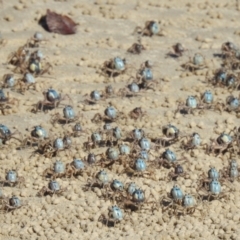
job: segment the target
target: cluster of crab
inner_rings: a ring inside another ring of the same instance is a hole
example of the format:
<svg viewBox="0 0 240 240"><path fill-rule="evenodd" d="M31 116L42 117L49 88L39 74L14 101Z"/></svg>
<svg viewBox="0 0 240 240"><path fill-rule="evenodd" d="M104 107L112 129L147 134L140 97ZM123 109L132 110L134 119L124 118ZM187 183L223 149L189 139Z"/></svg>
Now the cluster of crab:
<svg viewBox="0 0 240 240"><path fill-rule="evenodd" d="M26 204L21 202L20 198L14 195L12 197L8 197L4 195L2 190L4 186L15 187L19 187L19 188L25 185L25 179L23 176L19 176L18 171L17 169L13 169L11 170L6 170L5 180L0 176L0 212L7 212L15 210L20 208Z"/></svg>
<svg viewBox="0 0 240 240"><path fill-rule="evenodd" d="M22 76L16 80L16 76L13 74L4 74L2 82L2 88L9 88L17 91L23 94L27 90L32 89L36 90L36 82L35 78L51 71L52 65L44 60L44 56L40 49L36 50L42 42L46 41L41 33L36 32L32 38L27 41L27 43L20 47L14 52L10 54L7 60L7 64L14 66L13 72L16 74L21 74Z"/></svg>
<svg viewBox="0 0 240 240"><path fill-rule="evenodd" d="M206 78L206 82L208 83L208 87L213 86L226 87L232 92L239 89L240 83L240 79L239 74L236 70L239 68L236 64L236 61L240 61L237 57L239 51L232 42L227 42L222 45L222 54L220 54L223 61L222 67L218 69L213 71L213 76L209 76L209 72L207 73ZM207 90L199 96L188 96L185 102L181 101L177 102L178 106L177 111L176 109L175 114L179 112L183 114L198 112L201 113L206 110L210 110L219 111L221 114L223 111L239 113L240 109L240 98L232 94L226 97L226 101L219 100L214 102L214 97L211 90ZM195 54L193 61L193 65L198 65L197 63L201 58L199 54ZM190 71L194 70L188 69Z"/></svg>
<svg viewBox="0 0 240 240"><path fill-rule="evenodd" d="M25 148L29 146L34 146L37 148L33 151L32 155L37 154L43 155L44 156L50 158L57 156L59 152L64 151L68 151L68 155L71 155L72 139L73 138L82 136L85 132L82 128L81 123L77 122L71 127L71 131L65 131L64 135L62 136L55 137L53 136L49 136L47 132L43 127L39 125L34 127L30 134L30 136L26 136L22 141L21 148Z"/></svg>
<svg viewBox="0 0 240 240"><path fill-rule="evenodd" d="M84 99L83 103L89 105L98 103L104 100L109 99L116 97L132 97L141 96L141 93L144 93L146 90L151 89L155 90L157 84L161 83L153 78L152 65L150 61L146 61L140 65L139 71L138 69L135 77L130 77L129 82L124 88L116 89L113 88L111 84L105 87L104 91L95 90L90 93L88 98ZM104 63L103 69L102 69L105 74L114 73L114 74L121 73L125 70L125 60L120 58L121 57L116 57ZM111 65L110 67L106 67L106 65Z"/></svg>
<svg viewBox="0 0 240 240"><path fill-rule="evenodd" d="M162 190L159 199L151 193L147 198L145 189L136 185L133 181L125 183L117 178L109 181L108 171L114 172L119 175L126 174L131 180L135 178L148 178L154 181L176 181L180 178L190 178L188 169L181 165L188 161L183 155L178 158L176 153L169 148L179 142L181 150L190 151L196 148L203 148L200 135L195 132L189 135L181 133L177 127L171 124L163 125L161 136L154 138L142 129L136 128L127 133L121 131L118 123L129 118L140 121L148 114L140 107L135 108L127 115L120 111L110 102L102 114L96 113L91 120L93 124L104 125L93 132L83 144L83 148L87 154L81 159L73 157L72 150L73 143L72 138L80 137L90 133L89 129L83 129L81 123L82 116L76 113L73 107L73 101L69 95L62 95L52 88L43 91L44 99L34 104L32 112L36 114L40 111L46 112L64 105L62 114L58 113L53 114L50 121L53 125L58 124L66 125L73 124L71 131L65 132L63 136L51 136L43 126L35 125L24 137L19 131L11 132L7 126L0 124L0 141L3 146L13 138L20 142L20 148L35 148L31 155L40 154L47 158L59 157L61 151L66 151L71 160L66 164L58 158L51 167L45 169L42 174L43 178L49 180L48 184L40 189L37 194L38 197L61 195L68 190L61 186L57 179L62 178L68 179L77 178L87 172L88 178L82 189L86 192L98 187L101 191L101 197L106 200L110 200L113 205L109 210L108 216L102 214L98 220L109 226L123 220L124 212L141 211L142 207L153 210L161 208L163 213L167 211L171 215L180 215L193 214L197 208L203 216L204 207L200 207L207 201L218 200L229 196L227 191L223 193L222 188L223 183L239 180L239 169L235 160L231 161L229 167L223 169L218 172L214 167L208 171L208 176L202 174L199 178L197 194L184 194L179 186L174 185L170 192L166 194ZM159 81L153 78L153 64L149 61L145 61L136 72L136 76L129 78L132 82L125 87L115 91L111 85L107 86L103 92L96 90L91 92L89 97L84 100L84 104L95 104L114 97L133 97L150 88L155 90ZM34 78L49 71L52 66L48 63L42 68L43 57L40 50L34 51L28 50L37 47L44 40L41 34L37 33L25 45L9 56L8 63L15 66L14 71ZM206 153L219 155L228 152L235 155L239 153L240 130L236 128L229 133L221 133L216 139L211 139L210 143L205 146ZM176 112L191 113L196 110L216 110L222 111L227 107L213 101L213 95L211 91L206 91L200 96L189 96L184 104L180 102ZM104 62L101 70L104 75L113 78L126 72L128 65L125 60L119 56ZM0 183L3 187L8 186L12 187L25 185L25 178L18 175L18 170L6 170L5 180L0 179ZM181 66L186 70L193 72L206 68L205 58L200 54L195 54L192 60ZM1 209L7 211L18 209L23 205L18 197L7 198L0 191ZM147 21L144 28L137 28L136 32L142 36L152 36L160 34L158 23L154 21ZM186 50L182 44L178 43L173 46L174 53L166 54L172 57L181 57ZM3 87L16 87L13 74L8 74L3 77ZM140 54L145 48L139 39L127 52ZM238 99L230 95L227 100L228 110L239 109ZM34 85L35 81L19 80L20 92L22 92ZM166 177L160 179L156 171L161 168L170 169ZM0 104L11 103L10 97L5 97L3 91L0 94ZM97 154L91 152L97 148L107 148L103 153ZM62 104L65 100L69 100L68 104ZM226 59L230 57L226 55Z"/></svg>
<svg viewBox="0 0 240 240"><path fill-rule="evenodd" d="M2 191L2 187L7 186L16 187L14 186L22 187L20 186L24 185L25 181L24 177L20 176L18 176L17 170L8 170L10 171L6 171L5 181L0 177L0 184L1 185L0 190L0 211L3 212L8 212L20 208L24 205L19 198L20 197L14 196L10 197L10 198L5 196Z"/></svg>
<svg viewBox="0 0 240 240"><path fill-rule="evenodd" d="M188 169L184 170L183 166L179 164L188 161L186 158L182 157L178 159L175 153L167 147L179 142L182 149L189 150L200 147L201 143L201 139L198 133L194 133L190 135L181 134L179 130L173 125L169 124L162 128L164 135L157 139L153 139L147 138L145 132L141 129L134 129L124 137L119 128L109 128L109 122L107 132L105 124L103 131L94 132L91 136L92 141L85 143L89 146L88 151L93 148L109 146L104 154L100 154L100 158L95 160L93 166L101 166L101 168L112 170L114 164L123 165L123 170L119 173L118 171L119 167L115 168L118 174L126 173L130 178L139 177L148 178L154 180L175 181L179 178L189 179L190 177ZM178 186L174 186L166 197L164 194L158 201L154 196L151 196L151 202L145 199L143 190L138 188L134 195L134 191L130 192L133 183L126 185L118 179L110 181L106 170L97 171L93 178L88 178L87 182L83 189L88 190L96 187L102 189L102 197L112 201L114 205L109 210L109 218L102 214L99 219L106 224L115 224L123 219L123 210L130 211L138 211L143 206L147 206L151 205L152 210L162 207L162 213L168 209L169 215L178 215L193 214L197 208L203 216L204 209L203 205L208 201L224 198L228 199L229 193L233 189L223 192L221 187L222 179L228 180L232 182L239 179L239 169L235 160L232 160L229 167L225 168L218 175L215 168L211 168L208 173L208 178L203 173L199 178L198 188L197 190L198 194L188 194L184 195L182 191ZM208 154L214 153L218 155L227 152L233 152L239 141L239 131L234 129L234 136L224 133L220 134L216 139L212 139L205 149ZM156 169L161 167L174 169L168 173L167 178L161 179L156 179ZM153 150L157 150L160 148L165 150L155 158ZM108 137L102 138L103 133ZM151 159L150 155L154 157Z"/></svg>
<svg viewBox="0 0 240 240"><path fill-rule="evenodd" d="M221 67L213 71L213 75L208 71L202 73L206 75L206 80L208 87L213 86L226 87L232 92L239 89L240 83L240 78L238 70L240 65L240 58L239 49L231 42L226 42L222 44L221 49L222 53L213 55L216 56L221 57L222 60ZM201 113L205 110L212 110L221 112L223 111L234 112L238 113L240 109L239 98L233 95L228 96L225 101L219 101L214 102L214 98L213 94L211 90L207 90L199 96L188 96L186 100L184 101L181 100L177 102L178 107L175 113L179 112L184 114L189 113L193 113L197 111ZM188 61L180 65L184 71L192 72L196 74L198 72L208 68L207 62L204 56L200 53L197 53L192 57ZM166 54L166 57L178 58L183 56L183 55L188 49L184 48L181 43L177 43L172 46L172 51Z"/></svg>
<svg viewBox="0 0 240 240"><path fill-rule="evenodd" d="M207 210L208 205L206 205L206 201L218 200L222 199L229 200L229 195L234 189L226 182L232 182L235 180L239 180L239 168L236 160L231 160L228 167L226 167L219 171L214 167L210 167L210 168L206 176L203 172L199 177L197 185L198 185L196 194L188 194L184 195L183 192L179 186L175 185L167 195L161 197L162 212L168 211L170 215L193 214L197 208L203 218L206 213L203 213L204 209ZM228 188L223 191L222 186Z"/></svg>
<svg viewBox="0 0 240 240"><path fill-rule="evenodd" d="M219 111L217 112L222 113L223 111L239 113L240 109L240 101L239 97L234 97L236 96L232 95L227 96L225 102L219 100L214 102L214 98L213 93L209 90L204 91L199 98L199 96L188 96L185 102L181 101L178 101L178 106L174 113L175 115L180 112L182 114L193 114L196 112L200 113L198 114L203 114L206 110Z"/></svg>
<svg viewBox="0 0 240 240"><path fill-rule="evenodd" d="M213 76L206 75L206 80L208 83L210 85L221 87L226 87L231 91L240 89L239 88L240 82L239 74L238 70L240 66L240 52L238 48L236 47L234 43L230 42L227 42L223 43L221 48L222 52L223 53L216 55L221 57L222 61L221 66L221 68L214 70L213 75Z"/></svg>
<svg viewBox="0 0 240 240"><path fill-rule="evenodd" d="M233 42L227 42L223 43L221 48L222 52L221 56L223 60L223 67L225 67L229 70L234 71L234 70L238 70L240 66L240 52L239 50Z"/></svg>
<svg viewBox="0 0 240 240"><path fill-rule="evenodd" d="M84 188L85 192L86 191L95 187L101 187L102 191L102 198L111 201L114 205L109 208L109 212L107 217L105 214L101 214L98 220L104 224L108 226L114 225L115 223L123 220L127 216L124 216L124 211L128 213L128 217L131 211L140 211L144 207L148 208L150 203L152 211L155 207L156 202L153 195L151 195L147 198L144 190L138 187L134 182L130 182L125 184L121 181L116 179L109 181L108 175L106 171L100 170L96 175L94 180L90 179ZM149 200L150 196L152 199L151 201Z"/></svg>
<svg viewBox="0 0 240 240"><path fill-rule="evenodd" d="M107 86L104 92L94 91L90 93L90 98L85 100L84 102L89 104L93 104L100 100L103 100L107 98L118 97L130 97L139 96L143 92L149 89L151 89L155 91L157 86L160 85L160 80L155 79L153 76L153 64L148 60L143 63L140 66L137 70L135 76L131 76L129 79L129 83L126 87L118 89L119 90L115 91L112 86ZM107 77L115 77L126 72L130 65L126 63L126 60L119 57L116 57L104 62L103 66L101 68L102 74Z"/></svg>
<svg viewBox="0 0 240 240"><path fill-rule="evenodd" d="M133 43L131 47L129 48L128 48L127 52L133 54L139 54L144 50L146 50L146 48L141 42L141 37L144 36L150 36L148 37L156 36L160 36L161 34L158 22L153 20L149 21L147 21L146 20L144 28L139 26L135 28L134 33L136 33L138 34L138 38L137 42Z"/></svg>
<svg viewBox="0 0 240 240"><path fill-rule="evenodd" d="M132 182L125 184L119 180L115 179L110 182L107 172L104 170L100 170L96 175L94 179L88 179L88 183L84 187L84 191L97 187L102 189L102 198L112 201L114 205L109 208L108 216L101 214L98 220L109 226L114 225L114 224L123 220L125 218L123 209L128 212L128 216L131 211L140 211L143 207L149 210L149 204L151 210L162 208L162 213L166 213L171 216L175 216L190 215L194 214L197 209L203 219L207 215L208 207L207 203L208 201L224 199L229 200L229 193L234 190L226 185L229 189L222 191L222 181L234 181L234 179L239 179L239 169L235 160L232 160L227 168L225 168L219 172L213 167L208 171L208 178L203 173L200 177L196 194L184 194L180 187L176 185L172 187L169 193L161 195L159 199L156 199L151 193L146 199L145 191L140 188L138 188L134 182Z"/></svg>
<svg viewBox="0 0 240 240"><path fill-rule="evenodd" d="M79 137L85 134L86 132L81 126L80 122L76 122L71 128L71 130L65 131L65 133L61 136L56 137L49 135L47 130L43 126L39 125L34 126L32 129L26 129L29 133L24 135L17 130L13 132L9 129L6 125L0 124L0 143L1 147L3 147L10 143L12 139L18 142L18 149L24 149L30 147L35 148L31 155L40 154L46 157L50 158L58 155L59 152L64 151L68 151L68 155L71 155L72 137L74 138Z"/></svg>
<svg viewBox="0 0 240 240"><path fill-rule="evenodd" d="M51 157L57 154L57 152L62 150L69 149L71 145L71 137L77 137L81 135L85 132L82 127L79 121L80 115L75 113L73 106L69 104L73 100L67 95L62 95L55 90L51 88L43 92L44 99L40 101L33 105L32 112L36 113L39 111L43 111L45 112L49 110L55 109L61 105L63 100L67 100L70 102L68 104L64 104L63 111L63 116L59 113L54 113L51 118L51 122L54 126L56 123L63 124L74 123L71 131L67 131L62 138L60 137L56 138L52 136L49 137L47 131L40 125L34 126L30 133L24 136L17 130L12 133L7 126L0 124L1 144L6 144L6 142L13 138L21 142L20 148L24 148L27 146L36 146L38 147L35 152L41 153L46 156Z"/></svg>
<svg viewBox="0 0 240 240"><path fill-rule="evenodd" d="M213 72L213 76L206 75L206 82L210 85L222 87L226 87L231 93L235 90L238 90L240 85L240 80L238 71L240 64L239 51L236 47L232 42L226 42L222 44L222 54L220 54L222 61L221 68L217 69ZM223 111L234 112L238 113L240 109L240 103L239 105L240 100L238 95L238 97L231 94L226 99L225 104L224 102L220 102L216 103L216 107L220 112Z"/></svg>
<svg viewBox="0 0 240 240"><path fill-rule="evenodd" d="M93 168L100 166L104 168L112 169L114 164L123 165L124 169L121 173L125 173L131 177L148 177L156 181L155 172L156 167L160 167L173 168L174 170L169 173L167 179L176 181L178 177L190 178L187 173L179 163L187 160L183 158L177 159L176 154L168 148L163 151L160 156L151 161L149 155L154 155L151 150L156 150L168 147L178 142L181 142L181 147L185 150L190 150L201 146L201 139L198 133L194 133L190 135L182 134L177 127L171 124L162 127L163 136L154 139L147 136L143 129L133 129L130 133L124 134L119 127L112 127L113 121L107 122L113 118L109 117L108 119L103 118L101 122L106 122L102 130L100 129L92 133L90 139L84 143L84 148L88 151L97 147L108 147L105 153L101 154L98 160L94 154L90 153L84 160L78 159L73 159L73 161L65 166L60 160L55 162L53 168L49 168L44 171L43 176L52 178L48 186L41 189L38 195L41 196L48 194L62 194L66 189L60 187L58 182L56 182L56 178L62 177L69 178L76 177L86 171L88 171L88 175L92 175ZM21 147L32 146L38 146L36 152L50 158L57 155L59 151L71 149L71 137L78 137L87 132L82 129L81 125L78 121L72 128L72 132L67 134L62 138L49 138L46 130L41 126L36 126L31 130L30 135L25 138L21 138L22 134L17 131L12 133L6 125L0 125L1 141L4 144L11 139L15 139L21 142ZM213 153L222 154L229 150L235 154L239 144L239 129L236 128L232 130L234 135L223 133L209 144L206 148L206 152L209 154ZM96 186L105 189L105 183L107 187L109 183L105 170L96 173L95 179L88 179L89 188ZM24 178L18 176L17 172L12 170L7 173L5 180L1 183L13 186L24 183ZM238 177L238 168L231 169L226 169L222 172L225 177L233 180ZM119 199L118 204L120 206L123 199L130 200L135 205L137 200L134 197L122 195L120 197L114 193L114 200ZM118 191L112 184L110 187L112 191ZM108 197L109 187L103 195ZM213 180L217 179L215 175ZM219 193L212 193L216 195Z"/></svg>
<svg viewBox="0 0 240 240"><path fill-rule="evenodd" d="M139 70L138 68L136 72L136 76L131 76L129 80L130 81L127 86L116 91L111 86L107 86L104 91L100 92L96 90L90 93L90 97L84 100L84 104L94 104L101 100L105 100L106 98L122 96L120 97L130 97L137 96L145 90L149 89L156 90L156 86L161 82L153 78L153 64L148 60L141 64ZM133 44L127 51L129 53L136 54L140 54L142 51L147 49L142 45L141 40L142 36L146 36L153 37L151 36L161 35L158 23L157 21L147 21L144 27L137 27L134 32L138 34L138 42ZM102 74L106 77L114 78L120 75L125 73L131 66L127 62L125 58L116 57L111 59L104 62L100 69ZM181 44L177 44L175 49L176 54L181 55L184 50Z"/></svg>
<svg viewBox="0 0 240 240"><path fill-rule="evenodd" d="M9 91L7 95L3 89L8 88L19 93L24 94L26 90L32 89L36 91L36 82L35 78L44 74L45 73L49 72L52 67L50 63L41 64L45 61L42 53L40 49L34 50L38 47L40 43L46 41L41 33L36 32L32 38L27 41L27 43L17 49L17 51L10 54L7 60L7 64L14 66L13 73L5 74L2 78L0 93L0 110L2 114L6 114L7 110L8 109L12 108L13 105L19 106L19 100L15 98L9 96ZM17 78L16 74L20 74L21 76Z"/></svg>
<svg viewBox="0 0 240 240"><path fill-rule="evenodd" d="M2 147L14 140L20 143L19 144L18 148L21 149L36 147L32 154L33 155L37 153L41 154L46 157L52 158L53 156L57 156L59 152L68 150L71 154L72 137L76 138L81 136L86 132L82 127L78 120L79 116L75 114L73 107L68 104L63 109L63 117L58 113L52 115L51 122L52 124L61 123L65 124L74 123L70 131L66 131L63 137L59 137L49 136L48 131L43 126L39 125L34 126L32 129L25 129L29 132L26 136L17 130L13 132L5 125L0 124L0 142ZM57 177L75 177L79 175L84 168L84 163L78 159L74 159L71 163L67 164L65 173L65 166L61 161L57 161L54 165L53 169L46 169L42 175L52 178L48 185L44 187L38 192L37 196L43 196L48 194L52 195L54 194L59 195L67 190L65 188L61 188L59 184L55 179ZM31 112L37 113L39 111L45 111L54 109L60 106L62 101L66 100L73 101L67 94L63 96L54 89L51 88L43 92L44 98L42 101L37 102ZM0 183L2 187L6 186L15 187L21 187L25 182L24 177L18 175L17 170L10 170L6 172L5 180L0 179ZM21 203L20 199L16 196L9 198L5 197L1 190L0 194L1 204L1 210L5 212L15 210L25 205Z"/></svg>
<svg viewBox="0 0 240 240"><path fill-rule="evenodd" d="M209 207L207 204L208 201L226 199L224 200L229 200L229 194L234 190L228 183L227 185L227 180L231 181L231 182L238 178L239 181L239 169L235 160L230 161L230 166L218 172L215 167L211 167L208 172L207 178L204 173L199 176L198 185L196 193L192 194L187 193L185 195L179 186L175 185L173 187L167 195L163 195L160 199L160 205L162 208L162 213L167 212L170 216L173 215L177 216L186 215L192 215L197 209L203 219L207 214ZM223 180L225 184L226 189L222 190Z"/></svg>
<svg viewBox="0 0 240 240"><path fill-rule="evenodd" d="M0 139L2 144L5 144L13 139L17 140L20 144L19 147L23 148L36 146L37 148L34 152L39 152L46 157L51 157L55 155L60 151L70 149L71 145L71 141L70 136L79 137L82 133L82 131L80 123L76 123L73 127L72 132L62 138L57 138L53 141L48 135L47 131L41 126L35 126L31 131L29 136L23 138L20 132L16 131L12 133L7 126L0 124ZM83 169L85 169L85 164L82 160L74 158L72 162L68 163L66 166L62 161L58 160L54 163L53 168L49 168L45 169L43 173L43 177L50 178L50 181L48 185L43 187L37 194L39 197L47 195L60 195L68 189L64 188L61 188L60 184L55 180L60 177L71 178L76 177L82 173ZM25 179L23 176L19 176L17 169L6 170L5 179L0 177L0 207L1 211L6 212L15 210L27 204L22 204L20 200L17 196L12 196L11 198L7 198L2 192L2 188L6 186L11 187L21 187L25 185ZM95 155L89 155L87 160L89 163L94 162Z"/></svg>

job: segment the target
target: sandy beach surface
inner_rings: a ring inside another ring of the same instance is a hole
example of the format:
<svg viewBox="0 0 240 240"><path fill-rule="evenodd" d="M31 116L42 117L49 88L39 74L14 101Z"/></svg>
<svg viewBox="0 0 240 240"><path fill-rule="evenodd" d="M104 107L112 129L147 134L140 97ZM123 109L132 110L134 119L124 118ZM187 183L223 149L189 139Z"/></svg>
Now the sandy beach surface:
<svg viewBox="0 0 240 240"><path fill-rule="evenodd" d="M197 110L192 114L174 114L178 100L184 101L189 95L198 96L210 89L214 96L214 102L220 101L224 102L228 95L239 97L238 89L231 92L226 88L211 86L206 81L206 75L213 76L213 71L221 66L222 59L213 55L221 53L221 44L230 40L238 46L240 31L238 24L240 7L234 0L209 1L165 0L161 1L151 0L142 1L110 0L77 0L55 1L17 0L4 1L0 6L0 30L3 43L0 47L0 76L13 72L14 66L6 64L9 54L15 51L37 32L41 32L47 41L39 44L39 48L45 56L44 62L53 65L51 73L37 77L36 91L31 89L22 94L8 89L4 89L11 97L19 100L19 106L14 105L6 114L0 116L0 123L6 125L13 133L16 129L28 137L33 126L41 125L54 137L63 137L65 131L70 131L74 123L63 125L50 123L51 116L59 112L61 116L63 105L46 113L40 111L36 113L31 112L34 104L43 99L42 92L51 87L65 95L72 97L74 110L84 116L79 120L88 133L72 139L72 156L83 160L88 153L83 147L91 133L102 127L103 123L97 125L90 121L97 112L104 116L104 110L111 102L116 109L128 117L120 119L112 125L120 127L124 136L135 128L143 128L148 138L154 139L163 136L162 127L170 123L174 125L184 134L190 135L196 131L203 140L199 148L187 151L181 148L182 143L178 142L169 147L179 158L184 157L189 160L182 165L189 175L188 179L179 177L176 181L167 181L167 175L173 168L158 168L156 164L151 170L150 177L130 177L125 173L123 165L114 164L112 169L105 168L110 180L118 179L125 183L134 182L145 191L146 198L150 201L155 199L157 207L153 209L151 204L145 204L137 211L130 212L124 208L124 219L114 226L107 226L98 220L101 214L107 215L109 207L116 204L108 199L103 199L103 190L96 187L88 191L82 191L88 178L94 179L86 172L75 178L56 178L61 187L68 189L60 196L55 195L39 197L35 195L44 187L48 185L49 179L41 175L46 168L51 168L56 160L60 160L66 164L73 160L68 151L61 151L57 157L47 158L39 154L31 156L36 147L29 147L25 149L18 149L19 141L12 139L0 149L0 178L5 179L5 171L17 169L19 176L25 177L25 184L21 187L4 186L0 189L6 197L17 196L21 199L23 206L16 210L0 214L0 239L49 239L143 239L240 239L240 183L236 180L232 183L226 180L222 188L225 197L198 205L195 213L178 216L163 213L160 198L170 192L174 184L179 185L184 193L197 194L198 181L203 173L207 176L207 172L212 165L218 170L228 166L231 158L229 151L218 156L205 153L204 144L209 144L211 138L216 138L223 132L229 133L235 126L239 127L239 113L223 111L206 110L202 112ZM131 76L135 77L137 70L145 60L150 60L153 64L152 70L156 84L153 89L140 92L138 96L122 98L116 94L113 98L100 101L93 105L87 105L82 102L94 90L103 90L108 85L112 85L116 92L127 85ZM45 14L47 9L69 16L78 24L77 33L73 35L63 35L46 32L37 22ZM138 38L134 32L136 26L144 27L145 21L155 21L159 24L160 35L149 37L144 35L141 40L146 49L140 54L131 54L126 51ZM125 73L113 78L102 76L101 71L104 62L118 56L126 59L128 68ZM181 65L187 62L196 53L201 53L206 59L206 68L194 72L184 71ZM181 43L188 49L179 59L165 56L177 42ZM127 114L136 107L140 107L148 114L141 120L131 119ZM160 156L166 149L163 147L157 150L151 149L150 161ZM90 150L96 154L105 153L107 147L101 147ZM92 173L97 173L103 166L93 166ZM22 74L14 74L16 79L21 78ZM237 154L236 161L240 161Z"/></svg>

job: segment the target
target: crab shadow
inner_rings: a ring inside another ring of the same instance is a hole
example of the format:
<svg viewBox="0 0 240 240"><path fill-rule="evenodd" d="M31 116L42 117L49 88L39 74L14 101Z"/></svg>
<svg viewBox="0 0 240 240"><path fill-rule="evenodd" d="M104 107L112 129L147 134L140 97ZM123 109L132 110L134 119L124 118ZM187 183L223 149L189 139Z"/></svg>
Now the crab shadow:
<svg viewBox="0 0 240 240"><path fill-rule="evenodd" d="M169 208L171 204L171 202L164 200L163 200L159 203L163 206Z"/></svg>
<svg viewBox="0 0 240 240"><path fill-rule="evenodd" d="M124 204L124 209L129 210L132 212L137 212L139 209L140 208L136 205L132 204Z"/></svg>
<svg viewBox="0 0 240 240"><path fill-rule="evenodd" d="M31 112L36 113L39 111L43 111L45 113L49 112L47 111L52 111L52 110L57 108L56 106L56 108L53 106L39 104L39 106L36 106L36 104L32 105L35 107L31 110Z"/></svg>
<svg viewBox="0 0 240 240"><path fill-rule="evenodd" d="M47 24L46 17L46 15L43 16L39 19L38 24L43 27L43 29L47 31L48 32L50 32L50 30Z"/></svg>
<svg viewBox="0 0 240 240"><path fill-rule="evenodd" d="M109 227L114 227L116 223L113 223L115 222L110 220L104 219L100 221L102 222L101 223L106 226Z"/></svg>
<svg viewBox="0 0 240 240"><path fill-rule="evenodd" d="M165 58L169 58L170 57L175 59L179 59L181 57L176 54L172 53L167 53L165 56Z"/></svg>
<svg viewBox="0 0 240 240"><path fill-rule="evenodd" d="M226 58L223 54L219 53L215 53L214 52L213 57L218 58L225 59Z"/></svg>
<svg viewBox="0 0 240 240"><path fill-rule="evenodd" d="M92 183L89 183L85 184L82 188L83 191L86 192L91 190L91 192L94 188L103 189L102 185L100 185L100 184L96 182L97 183L90 184Z"/></svg>
<svg viewBox="0 0 240 240"><path fill-rule="evenodd" d="M188 115L189 114L187 110L183 109L182 109L178 112L180 112L180 114L184 115Z"/></svg>

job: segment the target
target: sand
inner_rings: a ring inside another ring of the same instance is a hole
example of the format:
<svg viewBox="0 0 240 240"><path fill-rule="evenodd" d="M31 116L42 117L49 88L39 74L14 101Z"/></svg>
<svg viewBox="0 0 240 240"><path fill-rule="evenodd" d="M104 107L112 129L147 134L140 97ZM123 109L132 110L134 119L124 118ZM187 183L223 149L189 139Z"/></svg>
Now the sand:
<svg viewBox="0 0 240 240"><path fill-rule="evenodd" d="M130 75L134 76L141 63L147 60L153 61L154 78L160 82L155 91L149 90L136 97L122 99L118 97L111 99L115 107L126 114L135 107L140 107L147 112L147 117L142 120L122 120L117 124L125 134L136 127L143 128L149 137L162 137L161 127L169 123L175 124L185 134L199 133L203 143L209 143L211 138L215 138L223 131L227 132L235 126L239 126L239 115L234 113L206 111L202 114L174 115L177 105L176 101L180 99L185 100L188 95L199 95L209 88L213 92L216 100L224 100L229 94L228 90L206 85L205 75L220 66L221 60L213 57L213 53L220 53L222 42L231 41L237 44L239 40L238 18L240 8L236 5L236 1L156 1L150 0L142 1L110 0L84 1L56 1L51 0L41 1L13 0L3 2L0 8L1 37L6 40L6 45L0 48L0 76L11 72L13 66L5 65L8 55L26 42L36 31L42 32L47 41L39 46L49 64L54 65L50 75L46 74L37 78L37 91L28 91L23 95L9 90L10 96L19 99L21 107L16 107L5 116L0 115L0 123L8 126L13 131L15 127L23 134L29 135L26 129L40 124L55 136L61 136L66 129L70 129L73 124L63 128L60 124L50 125L50 116L56 112L63 113L61 108L47 113L39 112L35 114L31 112L32 105L43 99L42 91L51 87L65 94L69 94L73 100L75 111L83 113L84 118L81 122L84 127L93 131L100 127L91 123L91 119L97 111L102 114L109 101L103 101L96 105L87 107L81 102L92 90L104 90L105 86L110 84L116 89L125 87ZM152 211L147 207L135 212L114 227L108 227L98 221L99 215L108 213L108 208L114 204L101 198L101 189L85 192L81 189L88 179L87 173L74 179L56 179L67 190L62 196L35 197L37 193L43 186L47 186L49 180L40 175L47 168L51 168L56 159L60 159L66 164L73 160L64 153L51 159L36 155L30 158L33 149L16 150L18 142L13 140L3 147L0 153L0 177L5 178L5 170L18 169L19 176L24 176L26 183L24 187L3 187L2 191L8 197L16 194L26 206L9 213L0 214L0 239L152 239L240 239L239 235L240 207L239 182L230 183L232 191L227 187L222 187L230 199L217 200L206 203L205 208L207 212L203 219L198 209L192 216L168 217L161 209ZM183 155L190 160L184 165L189 171L190 179L179 178L177 182L184 192L196 194L197 180L202 173L207 173L210 165L218 169L228 166L229 154L217 157L206 155L202 148L186 152L179 149L178 143L170 147L179 157ZM117 178L125 182L135 181L148 195L153 194L158 198L170 191L174 183L159 179L166 177L170 169L161 168L155 171L156 180L139 177L130 178L125 174L119 174L120 170L118 165L107 171L111 180ZM37 23L40 17L46 13L46 8L70 16L79 24L77 34L65 36L47 32ZM162 36L142 37L142 44L147 48L139 55L132 55L126 51L138 38L132 33L137 26L142 26L149 20L158 20ZM104 62L116 56L126 58L129 68L126 73L111 80L100 75L100 68ZM206 59L208 68L197 72L197 75L181 70L181 64L188 62L190 56L199 51ZM189 50L180 59L164 58L175 42L180 42ZM73 138L73 155L81 159L87 155L82 146L88 135L84 135L78 138ZM154 156L159 156L165 149L152 151ZM96 153L104 153L106 148L91 150ZM234 90L233 95L238 97L238 92ZM22 75L15 75L17 79Z"/></svg>

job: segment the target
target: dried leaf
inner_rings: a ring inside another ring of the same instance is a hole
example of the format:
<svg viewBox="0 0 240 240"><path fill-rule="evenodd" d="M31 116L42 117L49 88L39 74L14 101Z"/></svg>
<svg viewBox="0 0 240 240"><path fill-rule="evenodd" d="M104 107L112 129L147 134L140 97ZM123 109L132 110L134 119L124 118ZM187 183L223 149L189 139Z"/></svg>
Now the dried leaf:
<svg viewBox="0 0 240 240"><path fill-rule="evenodd" d="M70 17L63 15L61 15L51 11L48 8L46 16L46 23L49 31L52 32L61 34L66 35L71 34L75 34L76 32L76 27L78 24L73 21Z"/></svg>

